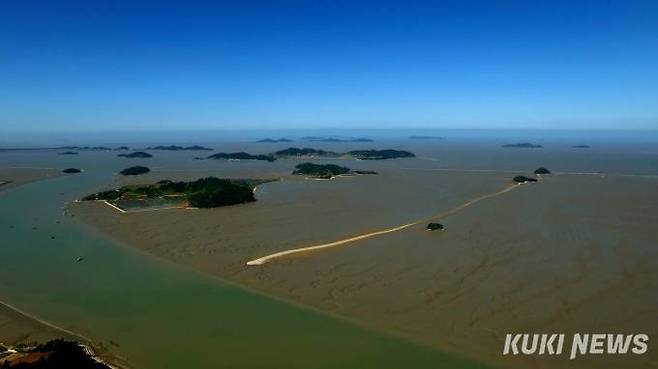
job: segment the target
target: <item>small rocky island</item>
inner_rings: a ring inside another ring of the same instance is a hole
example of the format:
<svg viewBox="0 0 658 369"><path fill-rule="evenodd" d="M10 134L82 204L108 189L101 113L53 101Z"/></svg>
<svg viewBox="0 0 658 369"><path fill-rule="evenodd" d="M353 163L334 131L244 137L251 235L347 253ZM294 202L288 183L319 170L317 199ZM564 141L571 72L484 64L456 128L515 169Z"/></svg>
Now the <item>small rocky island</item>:
<svg viewBox="0 0 658 369"><path fill-rule="evenodd" d="M584 149L588 149L591 147L588 145L581 145L583 144L579 145L572 146L573 148Z"/></svg>
<svg viewBox="0 0 658 369"><path fill-rule="evenodd" d="M525 143L510 144L502 145L502 147L507 148L542 148L543 146L541 145L524 142Z"/></svg>
<svg viewBox="0 0 658 369"><path fill-rule="evenodd" d="M253 187L273 180L237 180L221 179L214 177L209 177L190 182L176 182L168 180L163 180L151 185L125 186L117 189L95 193L84 197L81 201L105 200L122 209L128 206L149 207L153 202L159 206L168 203L175 207L211 208L238 204L256 201L253 191Z"/></svg>
<svg viewBox="0 0 658 369"><path fill-rule="evenodd" d="M134 166L122 170L121 169L120 174L128 176L129 175L139 175L144 174L150 172L150 170L148 167L140 166Z"/></svg>
<svg viewBox="0 0 658 369"><path fill-rule="evenodd" d="M235 152L233 153L218 153L207 157L207 159L222 160L222 159L227 160L261 160L265 161L272 162L276 160L276 158L270 154L271 155L261 155L263 154L255 155L244 152Z"/></svg>
<svg viewBox="0 0 658 369"><path fill-rule="evenodd" d="M214 149L206 147L198 145L188 146L186 147L174 145L165 146L161 145L159 146L149 147L145 150L153 150L176 151L211 151Z"/></svg>
<svg viewBox="0 0 658 369"><path fill-rule="evenodd" d="M118 154L117 157L134 158L149 158L153 157L153 155L142 151L136 151L138 152L134 152L127 154Z"/></svg>
<svg viewBox="0 0 658 369"><path fill-rule="evenodd" d="M75 151L63 151L65 152L61 152L56 155L78 155L79 153Z"/></svg>
<svg viewBox="0 0 658 369"><path fill-rule="evenodd" d="M525 183L535 182L539 181L537 179L523 176L515 176L513 179L514 182L521 183Z"/></svg>
<svg viewBox="0 0 658 369"><path fill-rule="evenodd" d="M541 168L537 168L534 172L534 174L541 175L551 174L551 173L548 169L544 167L539 167Z"/></svg>
<svg viewBox="0 0 658 369"><path fill-rule="evenodd" d="M432 222L427 225L426 229L431 231L440 230L445 230L444 224Z"/></svg>
<svg viewBox="0 0 658 369"><path fill-rule="evenodd" d="M80 173L81 171L80 169L74 168L69 168L65 169L61 172L68 174Z"/></svg>

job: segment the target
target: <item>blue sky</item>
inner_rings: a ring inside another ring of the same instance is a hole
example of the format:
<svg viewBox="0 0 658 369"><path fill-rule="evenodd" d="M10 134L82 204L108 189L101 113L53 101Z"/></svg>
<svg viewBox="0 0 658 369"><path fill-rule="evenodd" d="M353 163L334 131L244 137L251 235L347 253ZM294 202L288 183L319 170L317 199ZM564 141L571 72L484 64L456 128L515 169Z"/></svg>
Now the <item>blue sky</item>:
<svg viewBox="0 0 658 369"><path fill-rule="evenodd" d="M371 1L234 1L228 2L163 1L151 2L123 1L16 1L3 2L0 22L0 131L142 130L167 129L378 128L417 127L462 128L658 129L658 2L654 1Z"/></svg>

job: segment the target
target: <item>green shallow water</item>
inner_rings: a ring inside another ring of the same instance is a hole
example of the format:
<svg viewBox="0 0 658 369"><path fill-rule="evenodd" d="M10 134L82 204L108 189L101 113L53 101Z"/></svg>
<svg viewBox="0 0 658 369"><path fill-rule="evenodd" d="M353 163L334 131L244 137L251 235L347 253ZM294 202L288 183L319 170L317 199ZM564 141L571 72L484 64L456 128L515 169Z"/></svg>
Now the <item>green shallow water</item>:
<svg viewBox="0 0 658 369"><path fill-rule="evenodd" d="M340 320L264 297L126 248L89 230L74 219L63 214L65 203L112 180L109 171L92 169L80 175L56 178L22 186L0 194L0 250L2 257L0 272L0 299L53 323L84 335L109 346L110 339L120 345L111 349L140 369L193 368L470 368L482 367L459 358L386 336ZM74 262L77 257L84 257L84 262Z"/></svg>

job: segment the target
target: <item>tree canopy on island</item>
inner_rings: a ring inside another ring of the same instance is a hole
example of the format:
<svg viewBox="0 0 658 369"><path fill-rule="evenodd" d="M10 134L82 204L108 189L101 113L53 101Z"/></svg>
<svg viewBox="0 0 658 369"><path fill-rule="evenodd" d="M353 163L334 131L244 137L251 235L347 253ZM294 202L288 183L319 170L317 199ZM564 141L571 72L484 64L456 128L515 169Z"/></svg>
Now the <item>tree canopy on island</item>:
<svg viewBox="0 0 658 369"><path fill-rule="evenodd" d="M540 167L535 170L534 173L539 175L546 174L551 174L551 173L548 169L544 167Z"/></svg>
<svg viewBox="0 0 658 369"><path fill-rule="evenodd" d="M216 159L239 160L261 160L271 162L275 161L277 159L271 155L254 155L244 152L235 152L233 153L218 153L207 157L207 159Z"/></svg>
<svg viewBox="0 0 658 369"><path fill-rule="evenodd" d="M139 175L144 174L150 172L150 170L148 167L140 166L133 166L120 171L121 174L126 175Z"/></svg>
<svg viewBox="0 0 658 369"><path fill-rule="evenodd" d="M294 175L306 175L315 177L320 178L330 178L338 175L350 173L350 168L340 166L333 164L315 164L310 162L300 164L295 167L296 168L293 172Z"/></svg>
<svg viewBox="0 0 658 369"><path fill-rule="evenodd" d="M221 179L214 177L207 177L190 182L163 180L151 185L125 186L118 189L100 192L83 197L82 201L97 200L114 201L122 199L129 199L152 198L171 196L185 196L190 206L200 208L210 208L256 201L251 185L267 182L271 180L235 180Z"/></svg>
<svg viewBox="0 0 658 369"><path fill-rule="evenodd" d="M135 152L127 154L120 154L116 155L119 157L132 158L150 158L154 155L144 152L139 151Z"/></svg>

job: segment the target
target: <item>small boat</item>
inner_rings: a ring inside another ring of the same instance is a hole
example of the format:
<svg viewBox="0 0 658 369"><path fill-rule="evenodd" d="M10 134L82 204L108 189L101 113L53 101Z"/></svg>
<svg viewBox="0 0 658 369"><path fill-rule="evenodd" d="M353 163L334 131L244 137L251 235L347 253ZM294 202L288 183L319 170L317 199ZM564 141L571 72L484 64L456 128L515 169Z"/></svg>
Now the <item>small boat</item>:
<svg viewBox="0 0 658 369"><path fill-rule="evenodd" d="M84 258L80 257L79 256L76 260L76 262L80 262L84 260Z"/></svg>

